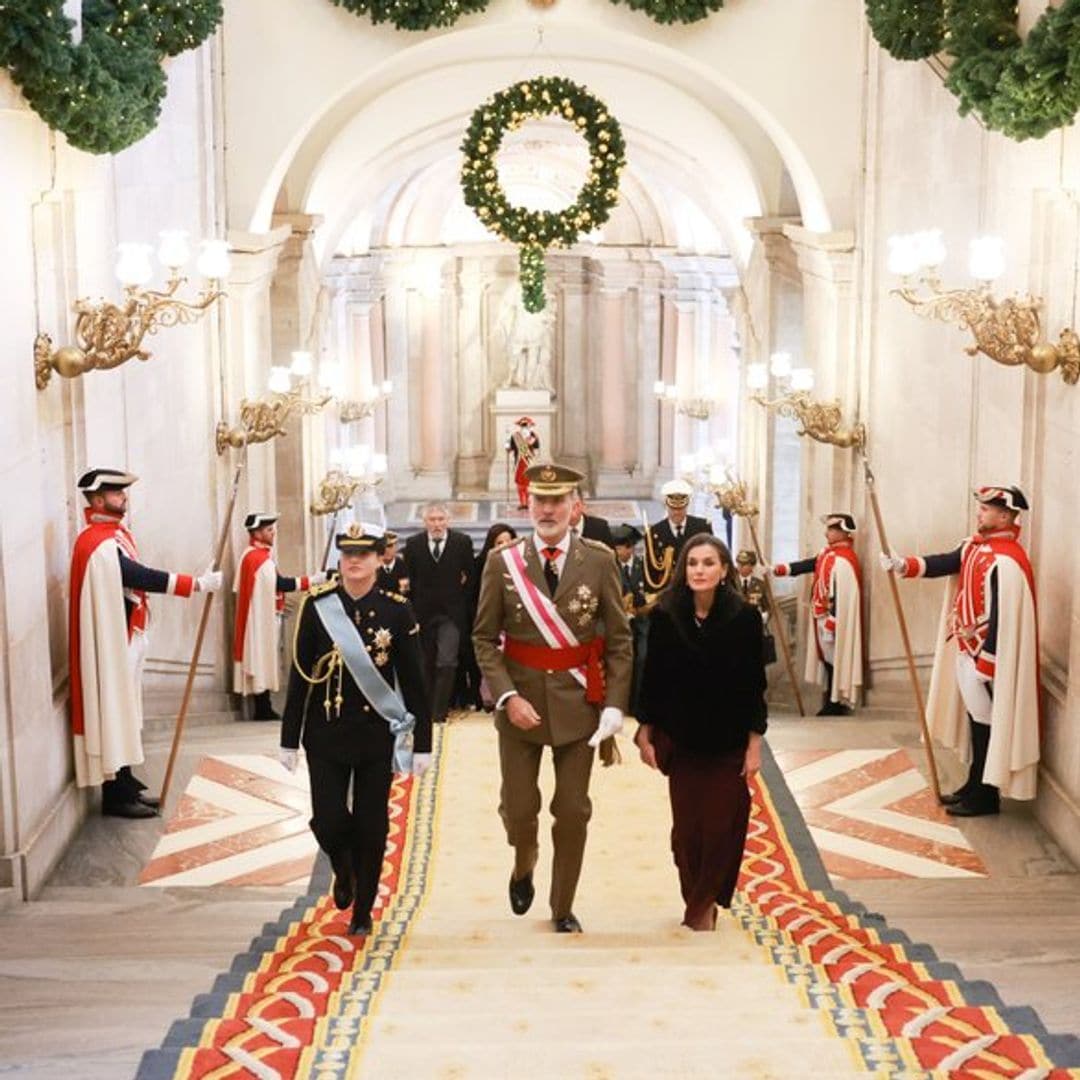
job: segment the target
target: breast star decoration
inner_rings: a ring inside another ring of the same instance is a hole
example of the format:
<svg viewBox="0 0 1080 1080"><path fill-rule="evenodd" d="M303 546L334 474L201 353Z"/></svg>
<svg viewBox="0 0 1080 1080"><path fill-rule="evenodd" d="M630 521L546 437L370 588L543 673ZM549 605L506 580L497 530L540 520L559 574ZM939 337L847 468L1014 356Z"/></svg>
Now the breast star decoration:
<svg viewBox="0 0 1080 1080"><path fill-rule="evenodd" d="M595 617L598 607L598 599L587 585L581 584L577 588L573 597L567 605L568 611L574 616L579 627L585 627Z"/></svg>

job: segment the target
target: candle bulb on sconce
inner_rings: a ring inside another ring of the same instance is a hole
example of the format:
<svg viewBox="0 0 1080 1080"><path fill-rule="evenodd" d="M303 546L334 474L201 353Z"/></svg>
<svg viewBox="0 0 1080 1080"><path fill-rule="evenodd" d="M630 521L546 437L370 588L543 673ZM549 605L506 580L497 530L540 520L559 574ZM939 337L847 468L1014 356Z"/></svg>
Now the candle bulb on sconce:
<svg viewBox="0 0 1080 1080"><path fill-rule="evenodd" d="M653 391L659 402L666 405L673 405L678 413L697 420L708 420L712 414L718 410L721 404L716 395L680 398L678 388L675 384L668 384L661 380L655 380L653 387Z"/></svg>
<svg viewBox="0 0 1080 1080"><path fill-rule="evenodd" d="M75 301L76 321L74 335L76 343L53 350L51 335L40 331L34 342L35 383L39 390L46 388L54 372L65 378L74 378L93 370L110 370L132 359L149 360L151 353L143 347L146 336L167 327L195 323L210 306L224 295L218 285L229 273L228 249L225 241L206 241L196 267L209 283L193 301L181 300L176 294L185 280L181 272L191 255L186 232L168 228L160 233L157 258L169 275L163 291L143 289L154 276L150 243L119 242L114 272L125 293L122 305L102 300L94 303L85 298Z"/></svg>
<svg viewBox="0 0 1080 1080"><path fill-rule="evenodd" d="M998 300L990 291L992 285L1006 270L1004 243L998 236L974 237L969 246L969 272L977 284L972 288L943 289L937 271L948 254L939 228L889 238L888 270L902 281L892 292L906 302L918 316L954 324L971 334L975 342L964 350L970 357L981 353L1003 366L1025 366L1042 375L1059 369L1066 384L1073 385L1080 379L1080 338L1072 328L1061 329L1057 343L1044 340L1041 323L1042 298L1020 293Z"/></svg>
<svg viewBox="0 0 1080 1080"><path fill-rule="evenodd" d="M336 513L350 505L356 495L374 491L385 477L387 470L387 460L384 454L374 453L370 445L362 444L350 447L339 447L331 453L331 468L324 477L311 504L311 512L317 516Z"/></svg>

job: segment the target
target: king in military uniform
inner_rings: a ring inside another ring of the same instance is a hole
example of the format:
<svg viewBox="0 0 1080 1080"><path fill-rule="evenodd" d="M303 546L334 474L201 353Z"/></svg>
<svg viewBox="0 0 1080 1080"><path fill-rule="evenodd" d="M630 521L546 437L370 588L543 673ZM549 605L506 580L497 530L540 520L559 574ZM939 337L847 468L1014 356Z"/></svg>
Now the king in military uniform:
<svg viewBox="0 0 1080 1080"><path fill-rule="evenodd" d="M494 696L501 771L500 814L515 855L508 888L513 913L525 914L534 899L533 872L538 859L539 767L544 746L551 747L555 776L552 874L549 901L555 931L582 932L572 909L592 810L588 792L595 747L608 761L614 753L613 737L621 728L630 693L632 662L631 632L623 606L620 579L612 552L599 543L574 536L569 527L577 487L583 478L577 471L551 463L533 465L527 470L529 512L535 532L490 554L484 568L473 637L478 664Z"/></svg>
<svg viewBox="0 0 1080 1080"><path fill-rule="evenodd" d="M999 813L1001 796L1024 800L1035 797L1039 756L1039 665L1034 574L1026 552L1019 542L1019 514L1030 506L1018 486L977 488L977 531L952 551L934 555L901 557L882 552L882 568L907 578L948 576L950 580L942 608L927 708L931 734L970 763L968 777L959 790L941 797L949 815L967 817Z"/></svg>
<svg viewBox="0 0 1080 1080"><path fill-rule="evenodd" d="M287 769L295 770L301 742L306 752L312 799L312 831L334 870L333 900L341 910L353 905L349 933L369 934L388 832L388 801L393 772L421 775L430 764L431 719L422 672L417 623L406 599L375 587L384 537L375 526L354 524L336 538L340 578L310 592L297 619L293 664L282 725L280 759Z"/></svg>

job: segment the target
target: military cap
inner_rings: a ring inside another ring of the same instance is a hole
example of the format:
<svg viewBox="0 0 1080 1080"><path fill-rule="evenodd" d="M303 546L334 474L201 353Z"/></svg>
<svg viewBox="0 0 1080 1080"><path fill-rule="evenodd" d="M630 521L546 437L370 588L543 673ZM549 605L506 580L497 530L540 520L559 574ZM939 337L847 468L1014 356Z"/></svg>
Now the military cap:
<svg viewBox="0 0 1080 1080"><path fill-rule="evenodd" d="M977 489L973 492L974 498L982 504L998 506L1005 509L1018 512L1029 510L1029 505L1022 491L1016 486L985 486Z"/></svg>
<svg viewBox="0 0 1080 1080"><path fill-rule="evenodd" d="M661 495L668 506L677 509L687 506L693 493L693 486L685 480L674 479L665 483L661 489Z"/></svg>
<svg viewBox="0 0 1080 1080"><path fill-rule="evenodd" d="M135 483L139 478L135 475L121 470L109 468L93 468L82 474L77 481L77 489L85 493L122 490Z"/></svg>
<svg viewBox="0 0 1080 1080"><path fill-rule="evenodd" d="M736 565L756 566L758 561L756 553L752 550L744 549L738 552L735 559Z"/></svg>
<svg viewBox="0 0 1080 1080"><path fill-rule="evenodd" d="M854 533L856 530L856 523L854 518L851 514L840 512L834 512L823 516L820 521L827 527L836 527L848 533Z"/></svg>
<svg viewBox="0 0 1080 1080"><path fill-rule="evenodd" d="M337 534L335 544L338 550L344 553L361 553L371 551L381 554L385 548L385 537L382 529L376 525L361 523L354 523L349 525L345 532Z"/></svg>
<svg viewBox="0 0 1080 1080"><path fill-rule="evenodd" d="M384 531L383 536L384 540L387 545L394 543L398 540L398 533L388 529Z"/></svg>
<svg viewBox="0 0 1080 1080"><path fill-rule="evenodd" d="M617 545L634 545L642 539L642 532L632 524L620 524L611 528L611 534L613 543Z"/></svg>
<svg viewBox="0 0 1080 1080"><path fill-rule="evenodd" d="M561 496L573 492L584 479L583 474L571 468L551 462L533 464L524 473L528 486L529 493L540 496Z"/></svg>
<svg viewBox="0 0 1080 1080"><path fill-rule="evenodd" d="M279 515L267 512L254 512L248 514L244 520L244 527L247 531L252 532L275 523L278 519Z"/></svg>

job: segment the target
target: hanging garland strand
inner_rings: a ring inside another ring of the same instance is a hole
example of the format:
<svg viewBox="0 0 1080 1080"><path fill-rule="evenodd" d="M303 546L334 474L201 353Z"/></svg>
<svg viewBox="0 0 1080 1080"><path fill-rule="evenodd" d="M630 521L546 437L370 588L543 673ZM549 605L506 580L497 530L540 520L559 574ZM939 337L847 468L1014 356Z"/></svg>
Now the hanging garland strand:
<svg viewBox="0 0 1080 1080"><path fill-rule="evenodd" d="M544 308L544 254L549 246L570 247L582 235L604 224L618 200L619 177L625 164L625 144L620 126L603 103L580 85L562 77L536 77L515 84L499 92L474 110L462 146L461 184L466 205L473 209L486 228L501 238L519 245L519 265L524 307L532 313ZM496 158L504 136L528 120L555 115L573 125L588 143L589 168L584 185L573 203L559 212L534 211L511 205L499 181Z"/></svg>
<svg viewBox="0 0 1080 1080"><path fill-rule="evenodd" d="M876 40L890 55L903 60L923 59L943 51L951 60L946 86L958 98L960 114L975 112L987 127L1017 141L1041 137L1072 122L1080 110L1080 0L1064 0L1060 7L1046 9L1023 42L1017 28L1018 14L1016 0L866 0L867 19Z"/></svg>
<svg viewBox="0 0 1080 1080"><path fill-rule="evenodd" d="M334 5L343 8L356 15L368 15L375 24L390 22L398 29L409 31L421 31L452 26L464 15L485 10L490 0L330 0Z"/></svg>
<svg viewBox="0 0 1080 1080"><path fill-rule="evenodd" d="M63 132L72 146L96 154L115 153L142 139L156 126L168 85L160 60L201 44L218 25L223 15L221 0L84 0L82 41L76 45L72 39L73 22L63 14L59 0L0 0L0 64L8 69L29 104L51 128Z"/></svg>

